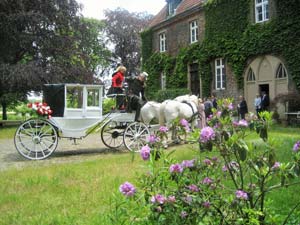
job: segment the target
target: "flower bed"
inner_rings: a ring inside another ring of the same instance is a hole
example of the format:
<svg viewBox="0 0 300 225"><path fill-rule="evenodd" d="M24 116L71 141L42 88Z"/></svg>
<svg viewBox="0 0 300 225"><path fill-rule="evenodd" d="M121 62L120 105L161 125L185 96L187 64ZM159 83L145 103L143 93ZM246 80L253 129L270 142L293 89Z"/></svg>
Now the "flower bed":
<svg viewBox="0 0 300 225"><path fill-rule="evenodd" d="M232 106L227 100L217 104L222 107L212 115L207 127L200 130L195 130L191 135L200 146L199 156L192 160L184 160L178 163L163 151L158 143L152 143L142 148L141 155L142 159L148 162L149 172L140 176L138 184L130 183L130 187L124 192L122 187L128 187L126 182L120 186L120 190L124 195L124 199L118 199L116 205L125 204L129 207L122 208L122 212L116 220L122 222L122 215L131 215L126 219L129 224L138 221L137 224L249 224L287 224L288 219L300 205L295 201L295 205L283 221L280 222L267 201L267 196L274 190L300 184L299 178L300 172L300 141L296 142L291 150L294 155L294 161L286 163L282 162L277 157L273 142L268 138L268 130L272 121L272 113L262 112L259 119L251 115L247 121L233 121L231 116ZM245 141L249 129L255 130L261 139L255 143L250 144ZM208 157L206 153L212 151L216 155ZM151 141L159 140L152 136ZM130 200L135 204L129 204Z"/></svg>

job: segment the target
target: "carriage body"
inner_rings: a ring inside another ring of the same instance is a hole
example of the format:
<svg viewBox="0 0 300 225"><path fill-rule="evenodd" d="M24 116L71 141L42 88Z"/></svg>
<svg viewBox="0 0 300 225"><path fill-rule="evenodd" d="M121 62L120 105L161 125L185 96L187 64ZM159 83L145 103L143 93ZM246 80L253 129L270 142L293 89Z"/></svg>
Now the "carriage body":
<svg viewBox="0 0 300 225"><path fill-rule="evenodd" d="M74 84L50 84L44 86L43 93L44 102L46 102L53 110L52 116L49 120L53 125L59 129L61 137L76 138L81 138L87 135L87 131L92 127L96 125L101 122L103 117L102 112L103 85L96 85Z"/></svg>

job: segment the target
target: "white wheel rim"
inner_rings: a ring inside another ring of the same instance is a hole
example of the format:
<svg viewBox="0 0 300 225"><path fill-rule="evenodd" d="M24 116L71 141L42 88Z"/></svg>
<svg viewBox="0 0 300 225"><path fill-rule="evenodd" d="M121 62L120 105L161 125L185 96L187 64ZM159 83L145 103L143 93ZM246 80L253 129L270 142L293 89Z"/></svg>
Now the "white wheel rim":
<svg viewBox="0 0 300 225"><path fill-rule="evenodd" d="M58 142L58 138L57 133L53 126L47 121L38 119L32 119L27 121L20 125L16 132L14 139L15 144L16 148L21 155L28 159L35 160L44 159L51 155L55 150L57 146Z"/></svg>
<svg viewBox="0 0 300 225"><path fill-rule="evenodd" d="M142 147L146 145L150 134L150 132L148 128L145 124L137 122L133 122L135 123L131 123L125 130L124 135L124 143L127 149L131 151L138 152L140 151Z"/></svg>

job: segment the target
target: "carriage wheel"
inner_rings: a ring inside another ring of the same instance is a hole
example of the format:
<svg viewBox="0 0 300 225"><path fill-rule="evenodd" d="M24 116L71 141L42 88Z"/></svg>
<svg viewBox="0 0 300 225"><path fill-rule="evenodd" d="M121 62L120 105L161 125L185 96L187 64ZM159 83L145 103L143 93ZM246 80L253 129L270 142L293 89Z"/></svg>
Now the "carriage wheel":
<svg viewBox="0 0 300 225"><path fill-rule="evenodd" d="M104 145L110 148L116 148L120 147L123 143L123 138L124 128L126 127L123 127L118 123L116 121L110 120L104 125L101 131L101 138Z"/></svg>
<svg viewBox="0 0 300 225"><path fill-rule="evenodd" d="M15 146L19 153L27 159L36 160L44 159L51 155L55 150L57 146L58 142L58 137L57 132L53 125L47 121L42 119L30 119L19 126L15 134L14 141Z"/></svg>
<svg viewBox="0 0 300 225"><path fill-rule="evenodd" d="M140 151L142 147L146 145L148 140L147 140L150 134L150 132L147 126L143 123L138 122L134 122L134 123L129 124L125 130L124 135L124 143L127 149L131 151L139 152Z"/></svg>

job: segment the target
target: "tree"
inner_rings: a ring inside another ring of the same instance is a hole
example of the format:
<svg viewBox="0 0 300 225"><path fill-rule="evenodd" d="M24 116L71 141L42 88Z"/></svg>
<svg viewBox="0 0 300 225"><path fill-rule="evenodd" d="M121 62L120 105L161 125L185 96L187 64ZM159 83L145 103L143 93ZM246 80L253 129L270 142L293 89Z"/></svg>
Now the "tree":
<svg viewBox="0 0 300 225"><path fill-rule="evenodd" d="M140 66L141 58L141 40L140 33L147 25L152 17L152 16L144 12L140 13L130 13L124 9L118 8L114 11L108 10L105 11L107 36L114 46L114 56L116 61L120 61L123 65L127 67L128 74L132 75L137 73Z"/></svg>
<svg viewBox="0 0 300 225"><path fill-rule="evenodd" d="M7 105L13 100L17 100L17 98L11 98L11 96L24 98L29 90L41 90L43 84L48 83L68 82L77 83L90 83L94 82L94 74L97 63L105 65L105 59L100 57L100 54L108 55L108 52L100 42L99 33L103 26L94 21L83 20L80 14L80 5L74 0L39 0L35 1L27 0L1 0L0 5L0 84L0 101L3 111L3 119L7 118L5 113Z"/></svg>
<svg viewBox="0 0 300 225"><path fill-rule="evenodd" d="M111 57L111 53L108 49L105 42L104 33L105 23L99 20L91 18L81 18L81 25L79 29L76 33L78 37L78 47L80 51L81 56L84 57L83 60L85 62L85 66L91 70L97 77L102 77L109 69L109 64Z"/></svg>

